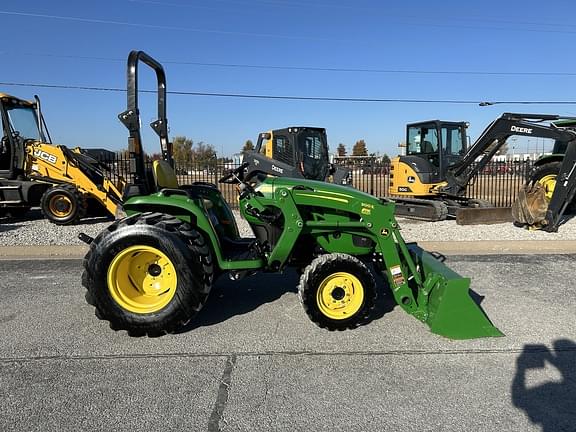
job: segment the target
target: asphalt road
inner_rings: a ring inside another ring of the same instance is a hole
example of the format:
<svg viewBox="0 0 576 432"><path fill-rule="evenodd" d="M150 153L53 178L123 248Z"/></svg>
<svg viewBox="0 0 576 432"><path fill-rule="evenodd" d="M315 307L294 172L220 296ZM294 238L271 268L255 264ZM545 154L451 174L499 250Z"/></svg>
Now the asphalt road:
<svg viewBox="0 0 576 432"><path fill-rule="evenodd" d="M485 298L481 305L506 337L454 342L430 333L425 326L385 300L380 303L377 318L367 326L348 332L326 332L310 323L298 303L295 274L259 276L234 283L221 279L194 325L179 334L156 338L129 338L125 332L115 332L94 316L93 309L85 303L78 261L0 261L0 431L154 430L201 431L271 431L276 430L345 431L576 431L576 287L573 276L576 269L575 255L551 255L543 256L473 256L449 257L448 265L461 274L472 278L472 288Z"/></svg>

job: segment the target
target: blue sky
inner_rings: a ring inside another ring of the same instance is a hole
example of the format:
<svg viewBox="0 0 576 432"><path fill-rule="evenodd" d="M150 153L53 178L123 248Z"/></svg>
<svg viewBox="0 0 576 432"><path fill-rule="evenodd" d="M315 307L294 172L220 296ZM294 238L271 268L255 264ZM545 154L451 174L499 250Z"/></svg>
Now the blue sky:
<svg viewBox="0 0 576 432"><path fill-rule="evenodd" d="M348 98L489 101L575 101L576 61L572 51L576 37L575 4L571 1L538 2L530 1L435 2L423 1L384 2L373 0L308 1L302 0L152 0L4 1L0 7L4 39L0 82L125 88L125 59L132 48L146 51L165 65L169 91ZM370 152L398 154L397 144L404 139L405 123L435 118L471 122L470 135L474 140L489 122L503 112L536 112L576 116L575 105L497 105L483 108L475 104L342 102L246 99L218 97L168 95L168 116L171 136L180 135L209 143L226 156L239 151L247 138L255 141L259 131L295 125L325 126L332 150L341 142L350 150L357 139L365 139ZM124 93L0 86L0 90L25 98L40 95L53 140L71 146L125 149L127 133L115 116L126 108ZM141 96L142 121L145 126L155 117L153 95ZM153 75L142 68L141 88L154 89ZM159 146L150 133L146 133L146 149L155 152ZM267 66L273 68L202 65L185 63ZM356 69L352 71L313 70L322 69Z"/></svg>

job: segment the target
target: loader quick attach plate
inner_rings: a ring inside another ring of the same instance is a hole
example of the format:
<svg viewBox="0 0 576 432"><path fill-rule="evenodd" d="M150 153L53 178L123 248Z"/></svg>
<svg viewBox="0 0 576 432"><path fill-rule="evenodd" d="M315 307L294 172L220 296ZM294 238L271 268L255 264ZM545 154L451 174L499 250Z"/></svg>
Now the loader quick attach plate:
<svg viewBox="0 0 576 432"><path fill-rule="evenodd" d="M470 279L462 277L450 269L431 254L425 251L415 244L408 244L409 249L423 273L424 288L428 293L426 321L432 332L453 339L470 339L474 338L503 336L502 332L492 324L480 306L471 296Z"/></svg>

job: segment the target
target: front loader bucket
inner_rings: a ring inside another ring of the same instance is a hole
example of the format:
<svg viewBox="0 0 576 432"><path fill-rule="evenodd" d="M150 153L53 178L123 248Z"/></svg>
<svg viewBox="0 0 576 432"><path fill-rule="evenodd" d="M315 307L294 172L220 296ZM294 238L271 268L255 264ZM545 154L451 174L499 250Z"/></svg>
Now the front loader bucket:
<svg viewBox="0 0 576 432"><path fill-rule="evenodd" d="M470 279L462 277L447 267L435 257L419 248L410 247L411 251L416 253L424 277L423 284L425 291L429 293L427 302L427 317L425 321L429 326L432 332L452 339L470 339L474 338L504 336L489 320L482 309L470 295Z"/></svg>

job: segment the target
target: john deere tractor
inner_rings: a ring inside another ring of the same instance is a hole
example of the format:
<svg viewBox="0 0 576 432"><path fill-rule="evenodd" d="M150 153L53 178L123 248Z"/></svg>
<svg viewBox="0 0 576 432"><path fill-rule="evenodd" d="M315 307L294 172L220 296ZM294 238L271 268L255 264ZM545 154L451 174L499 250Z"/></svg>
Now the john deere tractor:
<svg viewBox="0 0 576 432"><path fill-rule="evenodd" d="M429 326L432 332L451 338L470 338L501 335L469 295L469 281L450 270L435 256L403 240L394 216L394 204L344 186L306 179L255 175L247 162L222 177L219 182L236 184L238 190L240 211L253 230L254 237L240 238L233 214L215 185L203 183L179 186L171 165L165 113L166 90L164 72L160 64L141 51L132 51L128 61L128 109L119 116L130 130L129 146L134 160L136 183L128 188L123 208L127 215L94 238L81 236L91 246L84 262L83 284L87 289L87 299L96 309L97 317L108 321L114 330L127 330L130 335L159 335L176 331L195 317L207 301L216 275L227 271L234 280L260 272L280 273L292 266L302 272L297 290L304 311L315 324L329 330L351 329L369 321L380 291L375 280L375 274L384 275L393 296L401 308ZM140 60L153 68L158 79L159 118L151 125L160 137L165 160L156 162L150 174L143 169L137 100L137 67Z"/></svg>

